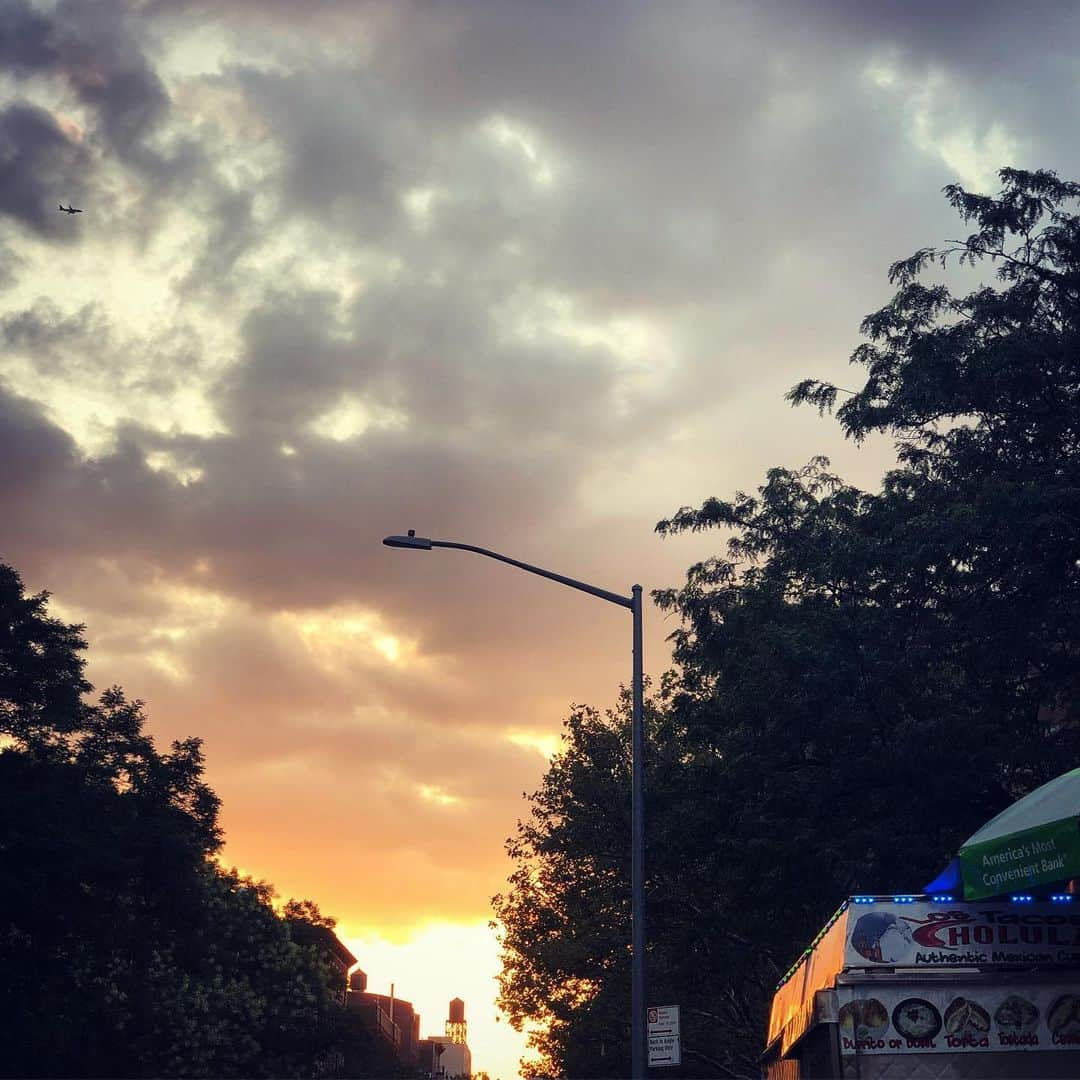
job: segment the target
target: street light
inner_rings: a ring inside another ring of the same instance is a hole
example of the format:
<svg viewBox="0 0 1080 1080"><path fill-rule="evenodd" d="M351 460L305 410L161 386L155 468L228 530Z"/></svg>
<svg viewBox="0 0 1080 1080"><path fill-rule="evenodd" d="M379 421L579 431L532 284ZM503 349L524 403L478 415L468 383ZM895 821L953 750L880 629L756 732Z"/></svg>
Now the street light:
<svg viewBox="0 0 1080 1080"><path fill-rule="evenodd" d="M636 584L631 587L631 596L627 597L520 561L474 545L417 537L411 528L405 536L395 535L386 537L383 542L386 546L425 550L440 547L469 551L486 556L560 583L629 609L633 619L632 736L632 853L631 886L632 943L632 1018L632 1080L646 1080L645 985L644 830L644 737L643 712L642 586Z"/></svg>

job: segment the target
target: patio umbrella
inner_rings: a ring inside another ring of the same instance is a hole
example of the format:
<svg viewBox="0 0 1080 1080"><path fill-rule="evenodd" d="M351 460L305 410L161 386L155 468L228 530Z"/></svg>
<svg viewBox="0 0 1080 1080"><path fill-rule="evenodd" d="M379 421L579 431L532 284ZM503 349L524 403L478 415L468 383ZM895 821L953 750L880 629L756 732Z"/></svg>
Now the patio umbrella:
<svg viewBox="0 0 1080 1080"><path fill-rule="evenodd" d="M957 862L966 900L977 900L1009 893L1024 892L1033 888L1080 877L1080 767L1065 773L1018 800L977 830L960 848ZM948 869L926 889L930 893L950 873Z"/></svg>

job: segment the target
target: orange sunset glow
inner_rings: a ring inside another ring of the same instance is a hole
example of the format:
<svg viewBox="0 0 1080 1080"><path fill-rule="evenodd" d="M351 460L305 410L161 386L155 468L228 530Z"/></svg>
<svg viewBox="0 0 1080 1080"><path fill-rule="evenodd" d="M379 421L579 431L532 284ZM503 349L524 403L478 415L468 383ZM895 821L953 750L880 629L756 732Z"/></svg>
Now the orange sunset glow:
<svg viewBox="0 0 1080 1080"><path fill-rule="evenodd" d="M154 741L201 738L208 783L221 798L222 862L330 914L374 991L413 1002L423 1035L441 1035L451 997L465 1000L474 1071L513 1080L528 1046L496 1006L499 947L490 904L511 872L505 846L541 782L574 704L612 708L632 674L629 612L468 552L391 550L381 539L414 528L422 535L483 546L621 594L645 587L645 671L655 684L668 666L674 622L648 599L721 546L716 534L660 539L655 522L711 496L752 489L772 464L797 466L823 451L850 483L874 486L892 458L886 439L852 443L811 409L790 410L783 393L808 374L845 385L860 318L886 301L885 267L917 239L954 228L938 192L949 181L984 188L1004 160L1033 157L1077 175L1075 141L1056 137L1054 96L1035 71L1020 103L972 61L955 26L931 36L918 18L868 5L318 2L0 0L0 554L61 620L86 625L88 680L143 700ZM1023 123L1029 111L1051 116L1038 135Z"/></svg>

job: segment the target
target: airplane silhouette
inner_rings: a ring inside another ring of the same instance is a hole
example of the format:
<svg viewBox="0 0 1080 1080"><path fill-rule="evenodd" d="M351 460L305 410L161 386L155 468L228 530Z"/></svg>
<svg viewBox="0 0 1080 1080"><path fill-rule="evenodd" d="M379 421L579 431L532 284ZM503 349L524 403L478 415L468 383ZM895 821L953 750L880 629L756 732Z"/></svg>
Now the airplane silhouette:
<svg viewBox="0 0 1080 1080"><path fill-rule="evenodd" d="M57 207L61 211L70 214L82 213L83 210L75 208L70 205L67 207L65 207L61 204Z"/></svg>

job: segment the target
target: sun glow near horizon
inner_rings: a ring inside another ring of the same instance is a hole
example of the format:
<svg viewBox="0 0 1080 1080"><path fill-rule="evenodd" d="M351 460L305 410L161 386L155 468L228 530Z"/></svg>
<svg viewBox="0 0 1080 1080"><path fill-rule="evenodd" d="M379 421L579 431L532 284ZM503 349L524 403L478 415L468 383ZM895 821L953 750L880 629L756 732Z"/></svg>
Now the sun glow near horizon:
<svg viewBox="0 0 1080 1080"><path fill-rule="evenodd" d="M403 929L390 936L370 927L343 920L337 924L336 933L358 959L357 967L368 975L368 991L388 995L393 984L395 997L411 1002L420 1017L420 1037L442 1036L450 999L457 997L463 999L474 1073L486 1071L493 1080L515 1080L519 1075L519 1062L526 1053L526 1034L516 1032L499 1013L496 1003L499 947L495 931L484 922L462 923L435 921Z"/></svg>

